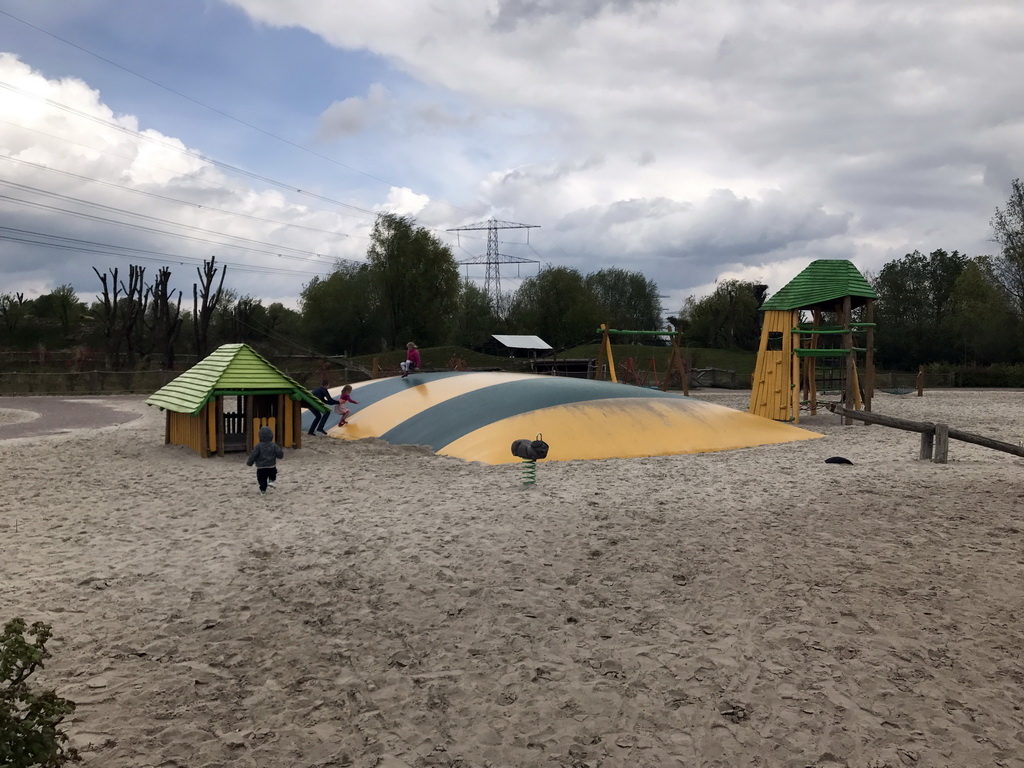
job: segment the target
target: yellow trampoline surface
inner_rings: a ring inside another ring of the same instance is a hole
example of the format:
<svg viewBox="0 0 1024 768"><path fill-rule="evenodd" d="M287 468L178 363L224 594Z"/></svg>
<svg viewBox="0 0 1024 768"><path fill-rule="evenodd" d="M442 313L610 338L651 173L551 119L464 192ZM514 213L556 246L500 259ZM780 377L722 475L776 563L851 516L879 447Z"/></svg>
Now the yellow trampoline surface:
<svg viewBox="0 0 1024 768"><path fill-rule="evenodd" d="M594 380L524 374L454 372L421 374L368 381L353 385L352 397L357 401L346 427L333 427L328 434L343 439L379 438L394 444L427 446L439 454L492 464L517 462L510 449L513 440L541 435L551 447L547 459L558 461L626 458L711 452L818 438L818 433L685 396L634 386ZM308 429L312 416L306 411L303 425Z"/></svg>

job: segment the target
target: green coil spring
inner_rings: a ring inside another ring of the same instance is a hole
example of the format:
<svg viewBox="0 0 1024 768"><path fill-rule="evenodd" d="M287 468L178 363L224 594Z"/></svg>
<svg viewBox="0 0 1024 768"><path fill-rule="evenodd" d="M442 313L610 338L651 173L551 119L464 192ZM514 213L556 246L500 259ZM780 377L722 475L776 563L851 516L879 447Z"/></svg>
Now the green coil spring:
<svg viewBox="0 0 1024 768"><path fill-rule="evenodd" d="M526 485L536 485L536 476L537 471L535 459L525 459L522 463L522 482Z"/></svg>

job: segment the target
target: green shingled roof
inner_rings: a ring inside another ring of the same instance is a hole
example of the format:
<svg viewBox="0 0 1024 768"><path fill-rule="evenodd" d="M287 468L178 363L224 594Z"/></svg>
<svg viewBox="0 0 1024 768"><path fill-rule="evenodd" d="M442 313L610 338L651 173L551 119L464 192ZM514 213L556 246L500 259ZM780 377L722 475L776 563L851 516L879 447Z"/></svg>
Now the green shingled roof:
<svg viewBox="0 0 1024 768"><path fill-rule="evenodd" d="M287 394L294 400L302 401L309 407L325 412L328 408L303 387L280 371L246 344L230 344L222 346L149 397L145 403L171 411L196 415L210 400L220 395L246 395Z"/></svg>
<svg viewBox="0 0 1024 768"><path fill-rule="evenodd" d="M768 299L761 307L761 311L776 310L784 311L798 309L809 309L818 306L829 310L834 302L847 296L853 297L853 307L863 305L866 299L876 299L877 295L863 276L849 260L815 260L784 287Z"/></svg>

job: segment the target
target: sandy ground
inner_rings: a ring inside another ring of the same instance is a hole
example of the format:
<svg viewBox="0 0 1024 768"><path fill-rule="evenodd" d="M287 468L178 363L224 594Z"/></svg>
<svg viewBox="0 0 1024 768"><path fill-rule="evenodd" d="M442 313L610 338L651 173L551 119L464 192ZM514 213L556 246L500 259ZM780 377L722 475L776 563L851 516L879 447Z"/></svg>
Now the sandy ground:
<svg viewBox="0 0 1024 768"><path fill-rule="evenodd" d="M421 449L321 438L280 461L280 487L261 498L242 454L205 461L186 449L163 446L161 414L137 399L119 398L107 410L141 417L107 428L15 437L8 431L28 422L2 403L0 446L0 622L16 615L54 625L53 657L41 680L80 705L68 728L90 767L257 766L783 766L787 767L1024 766L1024 622L1024 466L1016 457L954 441L947 466L918 461L918 435L881 427L843 426L829 413L803 421L826 439L715 454L539 465L539 486L523 487L517 466L488 467L434 456ZM1015 443L1024 436L1022 392L934 392L923 398L879 395L875 411L951 425ZM700 393L700 397L742 409L745 395ZM851 458L853 466L823 464L833 454Z"/></svg>

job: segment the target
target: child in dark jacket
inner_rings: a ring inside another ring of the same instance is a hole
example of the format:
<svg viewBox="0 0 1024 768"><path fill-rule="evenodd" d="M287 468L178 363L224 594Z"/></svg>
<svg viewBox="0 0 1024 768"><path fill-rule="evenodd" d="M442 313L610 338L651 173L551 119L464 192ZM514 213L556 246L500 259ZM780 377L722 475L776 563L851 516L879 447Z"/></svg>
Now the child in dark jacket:
<svg viewBox="0 0 1024 768"><path fill-rule="evenodd" d="M268 487L275 487L277 476L276 460L283 457L284 453L282 448L275 443L273 430L268 426L262 426L259 431L259 441L246 461L247 467L255 464L257 471L257 479L261 496L265 495Z"/></svg>

